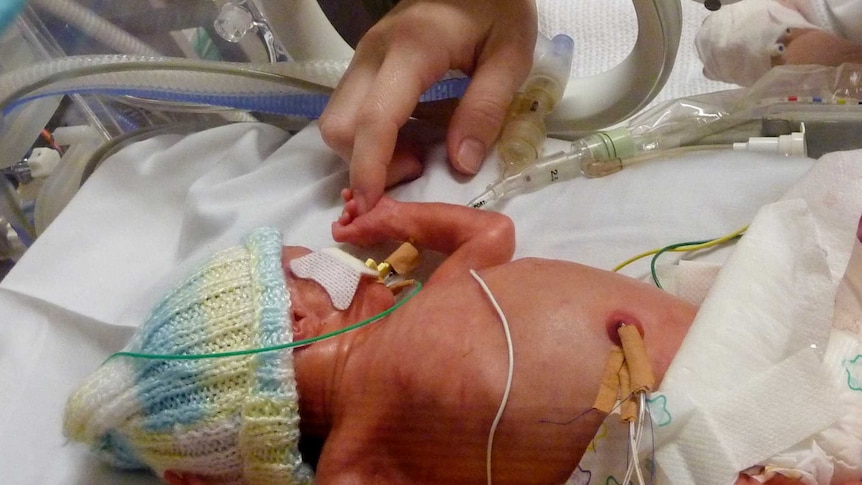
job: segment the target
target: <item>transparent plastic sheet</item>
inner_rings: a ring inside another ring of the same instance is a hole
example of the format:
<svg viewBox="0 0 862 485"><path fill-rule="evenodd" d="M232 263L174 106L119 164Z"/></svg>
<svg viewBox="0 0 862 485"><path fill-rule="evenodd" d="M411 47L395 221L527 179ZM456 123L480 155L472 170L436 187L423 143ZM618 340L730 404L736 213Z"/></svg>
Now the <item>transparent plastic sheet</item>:
<svg viewBox="0 0 862 485"><path fill-rule="evenodd" d="M782 66L774 68L750 88L724 91L683 98L666 102L633 117L626 124L633 136L652 139L655 146L645 148L664 148L696 144L707 137L715 136L739 126L753 121L758 123L764 117L793 113L808 113L812 116L831 118L862 118L862 64L845 64L839 67L817 66Z"/></svg>
<svg viewBox="0 0 862 485"><path fill-rule="evenodd" d="M632 136L636 155L621 161L621 167L664 156L668 157L698 149L726 147L731 148L733 143L742 142L763 135L763 120L776 119L797 123L816 120L844 121L862 121L862 64L845 64L837 67L823 66L781 66L774 68L751 87L705 94L669 101L632 118L626 125Z"/></svg>
<svg viewBox="0 0 862 485"><path fill-rule="evenodd" d="M65 205L81 184L80 169L88 163L88 153L93 153L93 148L123 134L162 125L167 126L192 118L206 120L213 117L210 113L190 115L168 111L155 107L142 108L119 102L110 97L89 96L71 93L58 93L39 96L0 116L0 169L7 180L3 192L5 202L0 213L0 246L8 246L13 243L29 245ZM31 7L25 7L0 36L0 76L4 87L35 65L51 64L52 59L65 59L74 43L58 41L54 35L76 30L62 23L50 25L52 19L38 15L33 3ZM45 145L46 141L59 151L60 147L51 141L49 132L61 126L89 128L98 135L94 138L72 140L78 146L67 146L60 153L63 158L55 173L43 178L33 178L28 170L16 178L20 168L27 167L33 149ZM23 254L23 250L13 252L3 251L0 258L16 260ZM86 39L87 33L76 34Z"/></svg>
<svg viewBox="0 0 862 485"><path fill-rule="evenodd" d="M3 57L0 61L0 73L5 73L4 80L14 84L14 73L33 76L33 65L50 66L81 54L94 60L102 55L134 54L152 57L159 55L261 64L268 60L266 47L252 35L245 39L223 40L217 35L213 24L219 14L218 2L194 1L153 5L127 1L107 2L96 0L68 0L44 1L38 0L25 7L0 41ZM129 123L129 103L118 106L113 100L79 96L61 85L55 94L69 94L72 103L60 104L60 96L52 105L41 103L41 109L31 108L27 116L3 113L18 119L6 121L16 132L0 134L0 143L4 148L0 168L22 159L50 118L63 125L74 123L88 124L100 130L107 138L158 125L190 121L188 116L175 116L181 108L177 102L137 107L134 114L139 123ZM250 116L222 114L235 120L250 120ZM41 92L36 99L50 97L50 93ZM202 115L205 121L214 110L210 109ZM257 33L263 29L262 23L253 29ZM86 94L93 90L80 89L78 94ZM15 150L7 150L9 144L14 145Z"/></svg>

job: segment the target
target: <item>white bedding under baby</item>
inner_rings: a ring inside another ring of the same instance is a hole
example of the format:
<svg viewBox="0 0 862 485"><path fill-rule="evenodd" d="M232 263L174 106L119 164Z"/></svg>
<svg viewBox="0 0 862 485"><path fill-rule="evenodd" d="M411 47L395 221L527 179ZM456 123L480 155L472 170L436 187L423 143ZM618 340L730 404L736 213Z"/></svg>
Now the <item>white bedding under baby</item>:
<svg viewBox="0 0 862 485"><path fill-rule="evenodd" d="M164 136L131 146L106 161L0 285L0 484L157 483L153 475L118 473L97 462L82 445L67 442L61 434L61 413L68 394L110 354L122 347L151 304L174 275L203 255L235 243L242 234L259 225L275 225L283 231L286 243L318 248L332 245L328 226L341 212L339 189L347 185L347 166L324 146L314 125L292 138L277 128L256 123L223 127L185 137ZM862 212L862 151L839 155L820 165L822 177L814 185L797 183L813 164L812 160L722 151L693 153L681 158L642 163L600 180L576 179L520 196L496 208L515 220L518 240L516 255L566 259L608 269L639 252L673 243L719 237L751 222L758 210L791 190L805 191L818 208L834 208L837 220L828 243L849 248L854 229L850 214ZM598 73L623 59L634 40L619 34L634 31L634 18L619 18L619 12L631 14L629 2L585 2L575 9L550 0L542 2L541 30L551 34L575 24L576 60L580 75ZM423 178L390 191L390 195L401 200L467 203L498 175L493 157L474 178L459 176L450 171L441 145L431 151ZM661 100L720 89L727 86L704 80L690 43L704 13L700 4L684 2L683 45L676 65ZM698 254L697 261L723 262L735 249L729 247ZM646 278L649 262L640 261L622 270L633 277ZM549 150L565 147L565 142L550 141ZM676 262L678 255L666 254L661 261ZM593 19L613 19L600 28ZM786 289L776 286L768 289L780 295Z"/></svg>

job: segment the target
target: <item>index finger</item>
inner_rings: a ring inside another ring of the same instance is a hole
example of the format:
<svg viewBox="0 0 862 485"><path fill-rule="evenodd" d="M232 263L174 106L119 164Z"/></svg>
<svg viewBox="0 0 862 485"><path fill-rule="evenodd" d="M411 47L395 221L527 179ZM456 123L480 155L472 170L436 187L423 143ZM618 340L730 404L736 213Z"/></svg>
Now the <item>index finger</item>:
<svg viewBox="0 0 862 485"><path fill-rule="evenodd" d="M373 83L357 113L355 138L350 166L350 183L360 208L360 213L364 213L377 202L383 193L386 179L386 170L393 155L398 132L410 117L422 93L444 74L448 68L448 60L439 53L431 53L412 42L407 41L394 44L384 60Z"/></svg>

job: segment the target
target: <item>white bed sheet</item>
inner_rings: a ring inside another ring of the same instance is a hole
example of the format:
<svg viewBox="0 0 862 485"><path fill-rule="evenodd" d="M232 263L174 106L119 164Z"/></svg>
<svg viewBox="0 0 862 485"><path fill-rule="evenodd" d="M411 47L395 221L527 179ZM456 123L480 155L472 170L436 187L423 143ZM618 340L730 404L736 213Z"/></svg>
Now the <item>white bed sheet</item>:
<svg viewBox="0 0 862 485"><path fill-rule="evenodd" d="M110 353L122 347L138 322L174 276L201 256L234 243L249 229L264 224L277 226L285 233L285 243L319 247L332 245L328 226L340 213L339 189L347 184L347 167L324 146L314 125L288 140L287 134L266 124L245 124L222 127L186 137L164 136L128 147L103 165L0 285L0 390L0 482L6 484L147 483L155 480L145 475L114 473L91 459L83 445L67 443L61 434L61 413L67 395ZM516 257L535 256L566 259L608 269L637 252L671 243L723 235L750 221L759 207L778 198L813 164L811 160L723 151L644 163L602 179L578 179L553 185L538 192L517 197L498 208L516 221L518 241ZM440 145L432 150L423 178L390 191L400 200L427 200L466 203L497 175L493 159L473 179L452 174ZM639 262L624 271L637 278L647 275L647 262ZM722 249L702 257L720 262L730 249Z"/></svg>

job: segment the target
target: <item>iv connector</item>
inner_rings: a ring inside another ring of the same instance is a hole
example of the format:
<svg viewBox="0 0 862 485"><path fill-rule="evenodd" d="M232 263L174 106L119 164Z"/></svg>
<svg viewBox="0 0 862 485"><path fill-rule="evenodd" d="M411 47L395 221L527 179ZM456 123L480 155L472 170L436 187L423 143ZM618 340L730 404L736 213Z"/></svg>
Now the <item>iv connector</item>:
<svg viewBox="0 0 862 485"><path fill-rule="evenodd" d="M512 115L504 127L498 145L498 151L501 158L504 176L519 172L535 162L540 156L546 136L545 124L540 113L528 111L524 113Z"/></svg>

